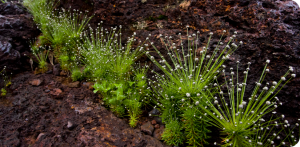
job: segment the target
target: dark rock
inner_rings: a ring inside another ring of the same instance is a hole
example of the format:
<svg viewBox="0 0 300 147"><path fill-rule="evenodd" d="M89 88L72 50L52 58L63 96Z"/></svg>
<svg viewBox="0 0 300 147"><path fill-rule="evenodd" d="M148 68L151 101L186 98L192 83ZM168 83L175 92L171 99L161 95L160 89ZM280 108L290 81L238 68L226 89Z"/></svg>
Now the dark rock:
<svg viewBox="0 0 300 147"><path fill-rule="evenodd" d="M83 82L83 86L88 87L88 89L93 90L93 87L94 83L90 82Z"/></svg>
<svg viewBox="0 0 300 147"><path fill-rule="evenodd" d="M6 3L0 3L0 67L6 66L9 73L11 72L16 73L22 71L27 71L31 70L30 63L29 65L29 60L28 56L34 59L36 58L30 53L30 51L28 43L28 39L32 38L37 37L40 33L34 24L31 15L26 12L24 7L21 4L8 2Z"/></svg>
<svg viewBox="0 0 300 147"><path fill-rule="evenodd" d="M60 74L60 76L67 76L69 74L65 71L61 71Z"/></svg>
<svg viewBox="0 0 300 147"><path fill-rule="evenodd" d="M53 73L55 76L59 76L60 74L60 64L57 64L53 66Z"/></svg>
<svg viewBox="0 0 300 147"><path fill-rule="evenodd" d="M51 93L49 94L57 96L61 94L62 92L62 90L58 88L54 88L56 89L52 89L54 90L49 92Z"/></svg>
<svg viewBox="0 0 300 147"><path fill-rule="evenodd" d="M160 128L156 129L155 130L153 134L153 137L159 140L161 140L161 135L162 135L164 131L164 127L162 125Z"/></svg>
<svg viewBox="0 0 300 147"><path fill-rule="evenodd" d="M152 124L151 124L149 120L148 122L141 126L141 131L142 131L149 135L152 135L154 128Z"/></svg>
<svg viewBox="0 0 300 147"><path fill-rule="evenodd" d="M151 116L155 115L159 115L159 110L158 110L154 108L148 113L152 115Z"/></svg>
<svg viewBox="0 0 300 147"><path fill-rule="evenodd" d="M162 120L161 117L156 116L152 118L156 121L157 124L162 124Z"/></svg>
<svg viewBox="0 0 300 147"><path fill-rule="evenodd" d="M52 72L52 70L49 70L45 73L47 74L51 74Z"/></svg>
<svg viewBox="0 0 300 147"><path fill-rule="evenodd" d="M15 131L15 132L7 134L4 136L5 139L3 143L4 146L18 146L20 145L20 141L18 137L19 136L19 132L17 131Z"/></svg>
<svg viewBox="0 0 300 147"><path fill-rule="evenodd" d="M157 124L153 127L156 129L157 129L161 126L158 124Z"/></svg>
<svg viewBox="0 0 300 147"><path fill-rule="evenodd" d="M152 125L155 125L156 123L155 119L154 121L153 119L151 122Z"/></svg>

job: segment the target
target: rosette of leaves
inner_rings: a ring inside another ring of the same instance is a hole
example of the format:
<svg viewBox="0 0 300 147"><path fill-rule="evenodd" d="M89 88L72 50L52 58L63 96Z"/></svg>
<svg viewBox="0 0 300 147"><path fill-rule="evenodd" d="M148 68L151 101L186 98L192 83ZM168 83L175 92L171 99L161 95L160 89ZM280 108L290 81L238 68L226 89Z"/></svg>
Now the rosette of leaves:
<svg viewBox="0 0 300 147"><path fill-rule="evenodd" d="M215 87L211 86L212 81L218 77L223 68L222 64L238 47L235 43L231 43L235 35L231 37L227 44L221 49L223 45L221 41L223 36L226 31L224 31L215 49L211 51L209 49L209 44L213 33L210 34L207 44L203 48L199 49L197 44L199 40L198 35L200 33L189 35L187 30L187 49L184 49L183 42L181 34L179 34L181 47L172 42L171 37L166 37L167 41L160 35L162 41L167 51L167 57L162 56L162 55L153 44L151 41L151 43L157 54L159 55L160 59L156 59L148 52L145 53L155 65L160 69L163 74L154 71L156 79L152 83L152 88L157 97L154 102L161 113L162 120L166 125L171 127L171 125L167 125L172 121L177 121L184 120L186 123L180 123L188 135L186 136L180 135L181 140L186 137L186 139L190 145L197 146L203 146L203 145L208 137L209 130L207 128L209 120L204 115L204 111L193 114L197 119L190 117L191 113L189 108L198 107L198 105L206 107L206 101L211 101L210 93L216 93ZM194 123L200 118L205 120ZM162 140L167 140L164 136ZM174 143L169 145L175 145Z"/></svg>
<svg viewBox="0 0 300 147"><path fill-rule="evenodd" d="M252 147L261 146L269 146L274 145L274 139L278 138L279 132L272 134L271 133L274 126L283 125L283 123L277 123L281 119L278 117L267 120L263 118L266 114L272 113L275 114L274 108L275 110L280 103L280 102L276 95L286 83L296 76L295 74L291 74L290 78L286 80L293 68L291 67L278 81L267 82L263 82L266 75L270 70L266 68L270 60L267 60L264 69L253 90L249 98L245 98L246 85L248 73L250 69L250 63L244 72L244 79L239 82L238 73L239 62L238 62L236 73L230 68L230 75L225 75L225 70L223 71L225 82L224 84L225 88L215 83L219 89L217 94L211 94L211 96L215 98L213 102L207 100L207 107L200 106L210 119L212 124L222 130L223 139L222 146L231 146L235 147L246 146ZM280 139L283 143L285 139ZM283 145L281 142L278 146ZM233 78L235 74L237 78ZM284 125L287 127L288 123ZM223 92L224 89L227 92ZM286 119L285 122L289 122Z"/></svg>

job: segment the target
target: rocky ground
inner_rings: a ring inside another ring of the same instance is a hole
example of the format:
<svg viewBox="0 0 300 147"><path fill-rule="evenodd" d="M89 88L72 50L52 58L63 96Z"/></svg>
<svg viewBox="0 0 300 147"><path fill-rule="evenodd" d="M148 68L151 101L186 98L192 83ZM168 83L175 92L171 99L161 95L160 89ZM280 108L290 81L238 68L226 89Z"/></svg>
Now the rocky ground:
<svg viewBox="0 0 300 147"><path fill-rule="evenodd" d="M12 79L12 84L6 97L0 99L0 146L8 147L15 146L73 146L96 146L100 147L117 146L160 147L167 146L159 141L164 125L156 118L142 118L136 129L130 128L126 118L118 118L111 112L101 105L101 98L90 90L91 83L81 82L68 82L68 78L63 76L55 76L51 74L45 74L35 75L30 72L25 72Z"/></svg>
<svg viewBox="0 0 300 147"><path fill-rule="evenodd" d="M50 71L46 74L34 74L29 63L29 59L34 57L31 53L27 42L37 37L40 33L33 21L31 16L21 4L13 3L0 4L0 70L6 65L8 73L12 76L12 84L8 89L7 97L0 97L0 146L109 146L165 146L159 139L164 126L158 117L148 117L148 113L157 113L150 108L145 108L143 115L137 127L133 129L129 127L127 118L117 118L102 105L101 98L90 90L90 83L80 82L71 83L65 75L55 74L55 70ZM181 3L174 0L163 1L159 0L148 0L143 2L139 0L65 0L61 1L59 7L88 10L90 15L95 14L90 23L93 28L98 22L104 21L104 27L108 28L123 25L123 39L135 32L138 40L143 40L151 33L151 39L159 50L164 50L162 43L155 39L159 34L173 36L173 41L178 42L178 33L186 33L186 25L190 26L189 33L200 31L200 46L205 44L208 32L212 31L215 35L212 40L212 46L219 40L221 30L227 30L226 41L234 31L238 31L236 41L244 41L243 46L236 51L226 64L229 67L235 67L235 62L240 61L241 66L245 66L247 62L252 62L250 74L248 80L250 89L254 84L267 59L271 59L270 73L265 79L269 81L276 80L288 70L288 66L293 66L297 77L286 85L278 95L283 105L276 110L279 115L284 114L291 124L295 124L300 116L299 86L300 76L300 48L299 44L300 22L300 15L299 6L291 0L282 0L278 1L272 0L192 0L188 7L180 6ZM0 88L5 85L0 75ZM146 57L140 61L149 61ZM217 134L214 129L212 134ZM212 140L217 137L212 135ZM150 67L157 71L156 67Z"/></svg>

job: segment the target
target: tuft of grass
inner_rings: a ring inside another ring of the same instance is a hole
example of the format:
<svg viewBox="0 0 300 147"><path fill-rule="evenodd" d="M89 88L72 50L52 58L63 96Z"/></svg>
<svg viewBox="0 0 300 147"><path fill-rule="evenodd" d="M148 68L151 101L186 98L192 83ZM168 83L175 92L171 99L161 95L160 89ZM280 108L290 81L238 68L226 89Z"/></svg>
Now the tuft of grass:
<svg viewBox="0 0 300 147"><path fill-rule="evenodd" d="M42 46L38 47L36 46L38 45L35 45L31 44L31 49L36 58L37 58L38 62L38 66L42 73L44 73L48 70L48 66L47 61L46 62L48 56L49 50L46 50L46 48Z"/></svg>
<svg viewBox="0 0 300 147"><path fill-rule="evenodd" d="M208 137L209 130L207 129L208 121L204 115L204 111L196 113L205 121L199 121L189 116L191 115L196 116L196 114L191 114L190 108L197 107L200 105L206 106L206 101L211 101L210 93L215 93L216 90L210 84L219 76L220 72L223 68L222 63L239 47L233 43L229 46L234 37L234 35L223 49L219 49L223 43L221 42L223 35L220 39L215 49L209 52L209 44L213 33L211 33L206 46L199 49L198 46L198 34L200 33L189 35L187 29L188 48L184 50L181 33L179 34L181 47L176 46L176 44L171 41L171 37L166 36L167 40L166 42L160 34L161 39L164 43L168 56L164 57L151 42L150 42L158 55L161 59L157 59L147 51L146 54L153 63L160 69L163 74L152 71L155 75L155 81L152 81L152 88L157 97L154 101L155 105L161 112L162 121L167 124L174 120L178 121L184 119L183 127L188 135L185 136L189 144L194 146L203 145ZM169 145L175 145L174 143Z"/></svg>
<svg viewBox="0 0 300 147"><path fill-rule="evenodd" d="M71 69L76 66L79 61L77 57L78 55L78 46L81 42L83 33L89 21L93 17L89 17L86 15L87 11L85 13L74 10L66 10L62 8L60 11L53 8L57 5L53 1L41 0L42 1L32 0L24 0L23 4L27 7L33 16L34 20L37 24L38 28L41 30L42 34L39 38L40 42L39 42L41 46L48 45L52 47L54 51L56 58L64 62L60 64L62 65L62 69L66 71ZM67 58L68 55L68 60L64 60ZM64 59L61 58L64 57Z"/></svg>
<svg viewBox="0 0 300 147"><path fill-rule="evenodd" d="M222 84L227 92L223 92L222 86L215 82L216 87L218 87L218 93L211 93L211 97L215 97L213 103L208 98L206 107L199 105L208 116L211 120L211 124L220 129L221 129L224 136L222 146L232 146L236 147L243 146L270 146L275 138L277 137L279 132L273 135L269 135L271 131L280 119L279 118L271 119L266 121L263 117L267 114L271 113L275 114L275 110L280 102L276 95L286 83L296 76L293 73L287 81L286 78L293 69L291 68L282 76L280 80L271 83L262 84L266 75L270 71L266 68L270 60L267 60L264 69L253 90L249 98L244 98L247 84L247 78L250 67L250 63L249 61L248 66L244 72L244 80L239 82L238 74L239 60L237 63L237 69L235 73L231 67L230 69L230 75L226 75L223 69L223 73L226 83ZM234 75L236 75L236 82L234 79ZM277 122L274 124L271 122Z"/></svg>
<svg viewBox="0 0 300 147"><path fill-rule="evenodd" d="M95 82L94 87L94 93L98 92L104 96L103 102L116 114L119 116L129 115L130 119L130 126L135 127L141 112L141 108L147 101L148 93L150 93L146 80L146 70L139 66L135 67L134 68L135 62L144 52L140 42L137 46L137 48L133 49L135 34L129 38L125 46L121 42L121 25L118 32L117 28L113 28L109 31L101 27L101 22L95 30L91 29L84 34L84 42L80 47L81 62L85 65L86 69L84 70L85 74L91 76L87 79Z"/></svg>

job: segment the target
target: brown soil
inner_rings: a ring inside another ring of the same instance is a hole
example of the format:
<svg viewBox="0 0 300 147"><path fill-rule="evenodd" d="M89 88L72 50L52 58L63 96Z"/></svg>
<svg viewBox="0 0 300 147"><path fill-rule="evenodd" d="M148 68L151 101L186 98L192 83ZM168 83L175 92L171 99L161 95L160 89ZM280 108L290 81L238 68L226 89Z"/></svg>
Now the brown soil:
<svg viewBox="0 0 300 147"><path fill-rule="evenodd" d="M112 146L137 146L141 147L150 146L165 146L158 140L148 135L146 135L138 129L130 128L126 119L122 119L118 118L99 103L100 98L90 90L85 82L81 82L78 88L71 88L66 77L59 76L55 76L51 74L43 74L35 75L29 72L25 72L18 75L12 79L12 84L6 97L0 99L0 146L65 146L97 146L101 147ZM139 122L141 124L148 120L144 118L144 122Z"/></svg>

